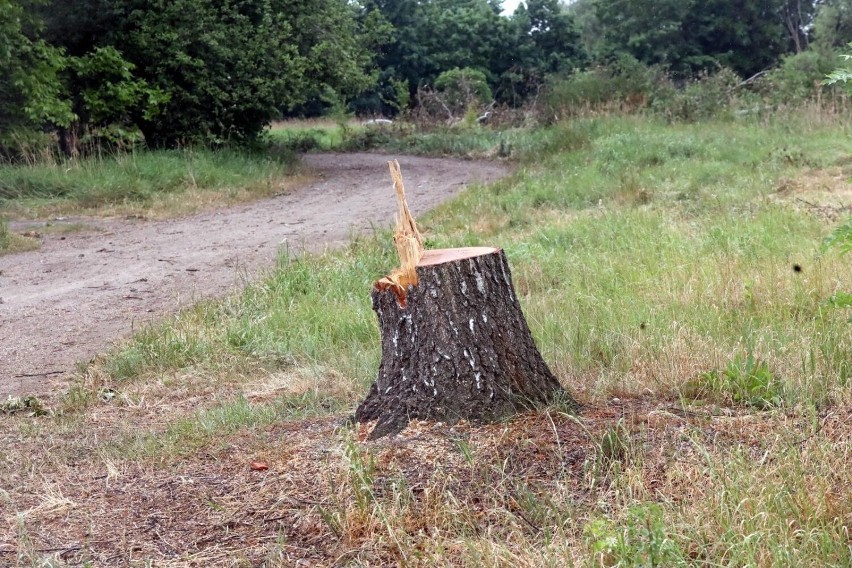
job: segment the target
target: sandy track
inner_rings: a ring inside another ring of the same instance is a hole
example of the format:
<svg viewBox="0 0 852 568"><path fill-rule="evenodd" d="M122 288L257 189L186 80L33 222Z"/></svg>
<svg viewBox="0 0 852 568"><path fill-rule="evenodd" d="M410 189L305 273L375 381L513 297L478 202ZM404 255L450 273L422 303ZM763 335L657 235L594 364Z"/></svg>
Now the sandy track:
<svg viewBox="0 0 852 568"><path fill-rule="evenodd" d="M11 394L44 394L65 384L77 361L86 361L138 327L202 298L224 295L260 269L270 266L285 240L291 250L316 250L344 243L353 232L391 224L396 207L386 166L387 156L371 154L318 154L306 156L305 161L319 180L281 196L241 206L165 221L85 220L101 231L45 235L40 250L0 257L0 400ZM457 194L468 182L490 182L506 174L506 168L498 163L406 157L400 160L412 209L416 215Z"/></svg>

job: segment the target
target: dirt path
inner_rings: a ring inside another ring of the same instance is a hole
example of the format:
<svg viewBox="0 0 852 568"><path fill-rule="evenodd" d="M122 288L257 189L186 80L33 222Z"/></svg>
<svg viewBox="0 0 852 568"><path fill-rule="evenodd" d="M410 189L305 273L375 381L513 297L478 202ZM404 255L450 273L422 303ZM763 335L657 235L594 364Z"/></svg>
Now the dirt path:
<svg viewBox="0 0 852 568"><path fill-rule="evenodd" d="M391 224L396 207L386 166L387 156L368 154L319 154L306 156L305 163L316 172L317 181L285 195L225 210L219 210L167 221L85 220L100 231L45 235L40 250L0 257L0 400L11 394L44 394L64 384L77 361L86 361L138 327L204 297L222 296L263 267L269 267L281 247L314 251L346 242L352 232ZM400 160L407 187L408 199L416 215L457 194L468 182L490 182L506 174L506 167L495 163L409 157Z"/></svg>

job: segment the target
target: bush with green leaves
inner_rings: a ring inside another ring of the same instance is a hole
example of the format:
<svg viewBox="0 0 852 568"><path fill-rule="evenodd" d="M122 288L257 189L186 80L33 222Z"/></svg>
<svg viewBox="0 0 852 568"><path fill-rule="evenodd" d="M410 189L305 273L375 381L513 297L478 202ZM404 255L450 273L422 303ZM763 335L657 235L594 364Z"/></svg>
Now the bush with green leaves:
<svg viewBox="0 0 852 568"><path fill-rule="evenodd" d="M837 68L828 75L824 82L829 85L841 83L847 86L847 89L852 93L852 87L849 86L852 84L852 67L847 66L843 67ZM847 62L852 60L852 55L848 54L841 54L840 57ZM849 43L847 47L852 48L852 43Z"/></svg>
<svg viewBox="0 0 852 568"><path fill-rule="evenodd" d="M738 354L728 364L724 370L714 370L703 373L688 383L684 390L684 395L692 399L704 399L724 404L728 403L743 404L763 411L783 404L780 382L770 370L767 364L750 354L744 355Z"/></svg>
<svg viewBox="0 0 852 568"><path fill-rule="evenodd" d="M775 105L800 103L815 96L822 81L835 65L836 53L815 49L809 49L802 52L784 57L780 65L767 74L764 81L760 81L759 90L767 99Z"/></svg>
<svg viewBox="0 0 852 568"><path fill-rule="evenodd" d="M63 86L59 76L67 63L61 51L38 37L41 22L33 15L39 1L13 0L0 0L0 94L0 155L15 156L23 146L32 143L45 142L39 134L41 124L48 123L66 125L74 119L70 104L62 95Z"/></svg>
<svg viewBox="0 0 852 568"><path fill-rule="evenodd" d="M106 127L112 124L123 124L129 121L132 114L137 113L145 120L153 120L169 101L169 94L160 89L151 87L147 82L135 76L136 65L126 60L120 51L112 46L96 47L96 48L82 56L70 59L73 108L78 121L91 127Z"/></svg>
<svg viewBox="0 0 852 568"><path fill-rule="evenodd" d="M629 55L621 55L607 64L599 65L583 71L577 71L568 75L552 75L545 84L544 104L550 116L561 116L573 113L578 109L603 105L614 102L625 102L643 106L665 75L661 68L648 66Z"/></svg>
<svg viewBox="0 0 852 568"><path fill-rule="evenodd" d="M836 249L842 255L852 252L852 216L846 222L835 228L823 242L823 250ZM847 308L852 307L852 293L841 291L836 291L827 301L828 305L837 308Z"/></svg>
<svg viewBox="0 0 852 568"><path fill-rule="evenodd" d="M671 538L663 517L663 508L656 504L640 504L628 507L626 521L617 524L608 518L595 519L586 525L584 532L592 550L602 566L637 567L686 566L685 556L677 542Z"/></svg>
<svg viewBox="0 0 852 568"><path fill-rule="evenodd" d="M651 104L651 108L658 114L671 121L679 121L692 122L720 117L733 111L737 88L742 82L741 78L730 69L723 68L712 74L704 72L700 73L683 87L679 87L671 83L657 91Z"/></svg>
<svg viewBox="0 0 852 568"><path fill-rule="evenodd" d="M444 103L456 114L462 114L468 110L491 102L493 95L487 81L486 74L481 70L470 68L455 68L442 73L436 78L434 86L435 90L441 97Z"/></svg>
<svg viewBox="0 0 852 568"><path fill-rule="evenodd" d="M825 249L834 248L838 249L841 254L846 254L852 252L852 218L848 218L846 222L836 227L828 237L824 241L824 245Z"/></svg>

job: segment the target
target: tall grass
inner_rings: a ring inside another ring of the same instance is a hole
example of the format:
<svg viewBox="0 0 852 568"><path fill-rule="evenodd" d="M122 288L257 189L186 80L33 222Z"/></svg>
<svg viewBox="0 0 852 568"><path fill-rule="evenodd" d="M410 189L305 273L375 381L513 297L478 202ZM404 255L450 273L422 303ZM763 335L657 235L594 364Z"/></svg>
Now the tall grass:
<svg viewBox="0 0 852 568"><path fill-rule="evenodd" d="M215 150L193 149L187 150L131 151L83 158L77 160L43 161L27 165L0 165L0 208L47 208L58 203L68 209L94 209L119 205L149 206L158 199L189 192L217 192L235 195L240 192L267 193L275 189L283 177L292 172L293 158L288 154L278 157L266 153L224 149Z"/></svg>
<svg viewBox="0 0 852 568"><path fill-rule="evenodd" d="M9 230L7 221L4 218L0 217L0 252L7 250L10 246L11 236Z"/></svg>
<svg viewBox="0 0 852 568"><path fill-rule="evenodd" d="M347 138L363 130L357 122L351 120L309 119L302 120L293 119L289 120L273 123L266 133L267 140L277 146L296 152L304 152L316 150L327 151L339 149Z"/></svg>

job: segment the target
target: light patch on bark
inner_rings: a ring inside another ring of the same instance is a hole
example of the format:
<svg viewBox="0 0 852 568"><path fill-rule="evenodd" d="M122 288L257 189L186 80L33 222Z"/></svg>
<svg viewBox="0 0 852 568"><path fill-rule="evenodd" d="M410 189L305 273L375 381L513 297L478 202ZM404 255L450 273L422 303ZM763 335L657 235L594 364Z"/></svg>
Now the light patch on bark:
<svg viewBox="0 0 852 568"><path fill-rule="evenodd" d="M475 271L475 276L477 287L480 293L484 296L486 292L484 283L484 279L482 275L479 271Z"/></svg>
<svg viewBox="0 0 852 568"><path fill-rule="evenodd" d="M456 336L459 336L459 332L457 328L454 325L451 319L450 318L449 323L450 327Z"/></svg>
<svg viewBox="0 0 852 568"><path fill-rule="evenodd" d="M500 266L503 278L506 284L508 293L513 302L515 299L514 293L512 288L511 281L506 271L505 266L502 262Z"/></svg>

